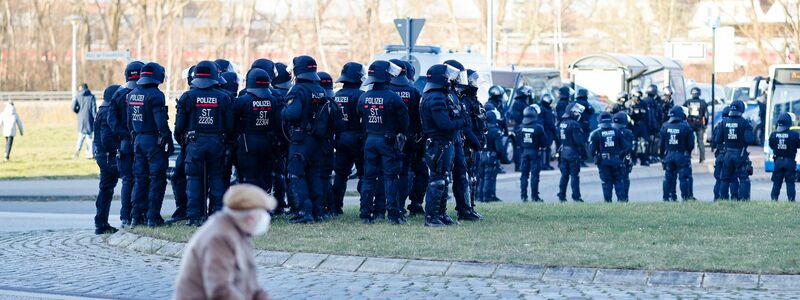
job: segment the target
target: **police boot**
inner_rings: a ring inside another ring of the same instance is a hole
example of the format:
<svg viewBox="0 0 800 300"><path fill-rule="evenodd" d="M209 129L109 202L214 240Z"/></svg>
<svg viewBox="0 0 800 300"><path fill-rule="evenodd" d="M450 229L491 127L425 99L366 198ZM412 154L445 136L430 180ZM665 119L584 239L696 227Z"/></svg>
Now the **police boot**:
<svg viewBox="0 0 800 300"><path fill-rule="evenodd" d="M107 234L113 234L117 232L118 230L110 225L108 224L104 224L103 226L97 227L96 228L94 232L96 235Z"/></svg>
<svg viewBox="0 0 800 300"><path fill-rule="evenodd" d="M447 226L454 225L458 225L459 223L451 218L448 214L445 213L438 216L439 220L445 225L449 225Z"/></svg>
<svg viewBox="0 0 800 300"><path fill-rule="evenodd" d="M441 227L445 226L445 224L441 222L441 221L438 216L426 215L425 218L425 222L424 226L429 227Z"/></svg>
<svg viewBox="0 0 800 300"><path fill-rule="evenodd" d="M466 211L460 212L459 211L458 215L457 219L460 221L477 221L481 219L477 216L473 214L468 210L464 210Z"/></svg>
<svg viewBox="0 0 800 300"><path fill-rule="evenodd" d="M311 215L305 214L300 213L293 217L288 220L289 223L296 224L310 224L314 223L314 219Z"/></svg>
<svg viewBox="0 0 800 300"><path fill-rule="evenodd" d="M374 220L370 217L366 218L361 218L361 223L365 225L367 225L374 224Z"/></svg>
<svg viewBox="0 0 800 300"><path fill-rule="evenodd" d="M131 222L132 221L123 219L121 222L121 228L125 229L130 228L131 228Z"/></svg>
<svg viewBox="0 0 800 300"><path fill-rule="evenodd" d="M184 225L192 227L198 227L202 226L203 222L202 220L190 220Z"/></svg>
<svg viewBox="0 0 800 300"><path fill-rule="evenodd" d="M159 218L159 219L152 220L148 220L147 223L147 227L154 228L163 226L165 223L163 219Z"/></svg>
<svg viewBox="0 0 800 300"><path fill-rule="evenodd" d="M417 215L424 215L424 210L422 206L415 204L409 204L407 208L409 213L409 217L413 217Z"/></svg>
<svg viewBox="0 0 800 300"><path fill-rule="evenodd" d="M406 225L407 223L407 222L404 217L400 216L402 217L393 218L389 218L388 220L388 224L391 225Z"/></svg>
<svg viewBox="0 0 800 300"><path fill-rule="evenodd" d="M188 220L187 219L186 217L172 217L163 222L166 225L171 225L184 221Z"/></svg>
<svg viewBox="0 0 800 300"><path fill-rule="evenodd" d="M141 219L136 219L134 218L130 223L130 228L133 228L139 226L146 225L145 221Z"/></svg>

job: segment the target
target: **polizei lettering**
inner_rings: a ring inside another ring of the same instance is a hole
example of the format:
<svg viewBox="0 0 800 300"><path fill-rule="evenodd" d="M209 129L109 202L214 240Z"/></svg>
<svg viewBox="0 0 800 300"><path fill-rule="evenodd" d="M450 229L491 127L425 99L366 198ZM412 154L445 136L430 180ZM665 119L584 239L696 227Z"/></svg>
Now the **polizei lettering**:
<svg viewBox="0 0 800 300"><path fill-rule="evenodd" d="M382 98L366 97L365 100L365 104L372 105L383 105L384 103L384 99Z"/></svg>

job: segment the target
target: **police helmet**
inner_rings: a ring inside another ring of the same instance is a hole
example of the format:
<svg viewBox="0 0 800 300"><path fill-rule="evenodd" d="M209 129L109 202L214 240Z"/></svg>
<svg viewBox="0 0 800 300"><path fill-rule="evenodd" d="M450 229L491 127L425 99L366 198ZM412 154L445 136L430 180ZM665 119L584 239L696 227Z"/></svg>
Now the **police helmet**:
<svg viewBox="0 0 800 300"><path fill-rule="evenodd" d="M114 84L109 86L104 90L103 97L103 101L101 105L102 106L108 106L115 93L120 87L120 85L118 85Z"/></svg>
<svg viewBox="0 0 800 300"><path fill-rule="evenodd" d="M133 61L128 63L125 69L124 74L126 81L125 88L132 89L136 88L136 82L140 77L140 70L145 64L139 61Z"/></svg>
<svg viewBox="0 0 800 300"><path fill-rule="evenodd" d="M671 108L668 114L669 119L668 122L674 122L686 120L686 114L682 106L673 106L675 107Z"/></svg>
<svg viewBox="0 0 800 300"><path fill-rule="evenodd" d="M722 117L725 118L729 117L730 109L731 108L727 106L725 107L724 108L722 112Z"/></svg>
<svg viewBox="0 0 800 300"><path fill-rule="evenodd" d="M388 61L396 65L401 69L400 73L396 76L391 78L391 84L398 86L406 86L411 85L406 75L407 73L409 63L405 61L397 59L392 59Z"/></svg>
<svg viewBox="0 0 800 300"><path fill-rule="evenodd" d="M793 124L795 117L793 113L783 113L778 117L777 124L777 128L776 130L780 132L785 131L791 128Z"/></svg>
<svg viewBox="0 0 800 300"><path fill-rule="evenodd" d="M389 83L393 77L399 76L402 71L401 67L391 62L382 60L376 60L369 66L367 78L364 84L383 83Z"/></svg>
<svg viewBox="0 0 800 300"><path fill-rule="evenodd" d="M313 57L304 55L293 58L292 66L292 72L297 79L300 79L312 81L319 81L320 79L317 74L317 62Z"/></svg>
<svg viewBox="0 0 800 300"><path fill-rule="evenodd" d="M424 88L423 93L433 89L437 89L446 88L449 86L449 82L455 79L459 76L460 71L454 67L449 65L441 64L437 64L432 66L427 70L426 75L426 84Z"/></svg>
<svg viewBox="0 0 800 300"><path fill-rule="evenodd" d="M646 91L648 96L653 97L655 97L658 93L658 87L654 84L652 84L648 86L647 91Z"/></svg>
<svg viewBox="0 0 800 300"><path fill-rule="evenodd" d="M340 76L335 82L351 83L358 84L362 84L366 77L366 70L362 64L355 62L347 62L342 68Z"/></svg>
<svg viewBox="0 0 800 300"><path fill-rule="evenodd" d="M668 96L672 96L674 93L674 88L673 88L670 86L665 86L662 90L663 95Z"/></svg>
<svg viewBox="0 0 800 300"><path fill-rule="evenodd" d="M492 97L502 96L504 93L504 88L501 88L503 87L496 85L494 85L489 88L489 96Z"/></svg>
<svg viewBox="0 0 800 300"><path fill-rule="evenodd" d="M246 80L246 92L250 93L261 99L265 99L271 97L271 90L269 89L270 83L268 72L262 69L258 68L253 68L248 72Z"/></svg>
<svg viewBox="0 0 800 300"><path fill-rule="evenodd" d="M271 82L275 77L275 63L272 61L268 59L264 58L259 58L254 61L251 66L251 69L257 68L265 71L269 77Z"/></svg>
<svg viewBox="0 0 800 300"><path fill-rule="evenodd" d="M325 72L318 72L317 74L320 78L320 85L323 89L326 97L331 98L335 97L334 96L333 85L333 81L332 77L329 73Z"/></svg>
<svg viewBox="0 0 800 300"><path fill-rule="evenodd" d="M544 106L550 107L551 106L553 101L553 97L549 94L543 94L541 98L541 102L543 105Z"/></svg>
<svg viewBox="0 0 800 300"><path fill-rule="evenodd" d="M694 98L699 98L701 95L701 90L697 87L692 87L690 91L690 95Z"/></svg>
<svg viewBox="0 0 800 300"><path fill-rule="evenodd" d="M598 116L598 127L603 129L612 128L612 124L613 118L612 114L610 112L602 111Z"/></svg>
<svg viewBox="0 0 800 300"><path fill-rule="evenodd" d="M578 89L576 95L576 99L584 99L582 100L588 99L588 90L581 88L582 89Z"/></svg>
<svg viewBox="0 0 800 300"><path fill-rule="evenodd" d="M450 81L454 81L457 85L468 85L468 78L465 67L461 63L456 60L451 59L445 61L444 64L451 66L459 70L459 72L458 77Z"/></svg>
<svg viewBox="0 0 800 300"><path fill-rule="evenodd" d="M626 113L621 111L614 114L612 118L613 126L615 128L625 128L629 122L629 118L627 114Z"/></svg>
<svg viewBox="0 0 800 300"><path fill-rule="evenodd" d="M477 72L471 69L467 69L468 80L468 84L469 86L477 89L484 81Z"/></svg>
<svg viewBox="0 0 800 300"><path fill-rule="evenodd" d="M279 62L275 64L276 75L272 83L276 87L287 89L291 87L292 76L288 69L288 65Z"/></svg>
<svg viewBox="0 0 800 300"><path fill-rule="evenodd" d="M572 95L573 90L568 86L565 85L558 89L558 96L560 100L563 99L569 99Z"/></svg>
<svg viewBox="0 0 800 300"><path fill-rule="evenodd" d="M524 101L527 105L528 101L532 100L534 90L530 86L524 85L516 89L514 98L523 101Z"/></svg>
<svg viewBox="0 0 800 300"><path fill-rule="evenodd" d="M617 97L617 102L619 103L623 103L628 101L629 99L629 95L627 92L623 91L619 93Z"/></svg>
<svg viewBox="0 0 800 300"><path fill-rule="evenodd" d="M229 61L225 59L218 59L213 62L217 64L220 73L229 72L236 72L235 66Z"/></svg>
<svg viewBox="0 0 800 300"><path fill-rule="evenodd" d="M528 125L526 124L531 124L537 120L538 118L539 112L537 111L537 107L536 108L532 105L525 107L523 111L523 118L522 123Z"/></svg>
<svg viewBox="0 0 800 300"><path fill-rule="evenodd" d="M406 77L410 80L408 81L412 82L412 83L416 81L416 70L412 63L408 62L406 73Z"/></svg>
<svg viewBox="0 0 800 300"><path fill-rule="evenodd" d="M159 64L155 62L151 62L142 66L140 73L140 78L136 81L137 85L154 84L159 84L163 83L166 78L164 68Z"/></svg>
<svg viewBox="0 0 800 300"><path fill-rule="evenodd" d="M487 112L492 110L496 109L496 106L490 102L487 102L484 106L484 107Z"/></svg>
<svg viewBox="0 0 800 300"><path fill-rule="evenodd" d="M238 91L239 83L239 78L237 73L233 72L225 72L220 75L221 79L225 79L225 83L221 83L221 87L225 90L235 95Z"/></svg>
<svg viewBox="0 0 800 300"><path fill-rule="evenodd" d="M578 103L571 103L566 107L565 112L562 118L574 118L575 120L579 120L581 116L585 109L586 108L582 105Z"/></svg>
<svg viewBox="0 0 800 300"><path fill-rule="evenodd" d="M742 116L743 113L746 107L744 103L740 100L736 100L731 103L729 107L730 107L730 109L729 116L734 117Z"/></svg>
<svg viewBox="0 0 800 300"><path fill-rule="evenodd" d="M193 78L191 82L192 85L198 88L204 89L220 84L218 68L216 63L209 61L201 61L195 66L195 70Z"/></svg>
<svg viewBox="0 0 800 300"><path fill-rule="evenodd" d="M641 98L643 95L641 88L637 86L638 87L633 87L631 90L631 95L634 97Z"/></svg>
<svg viewBox="0 0 800 300"><path fill-rule="evenodd" d="M192 65L192 66L184 70L182 74L183 79L185 79L187 80L187 84L190 88L192 85L192 83L191 83L194 78L196 70L196 65Z"/></svg>

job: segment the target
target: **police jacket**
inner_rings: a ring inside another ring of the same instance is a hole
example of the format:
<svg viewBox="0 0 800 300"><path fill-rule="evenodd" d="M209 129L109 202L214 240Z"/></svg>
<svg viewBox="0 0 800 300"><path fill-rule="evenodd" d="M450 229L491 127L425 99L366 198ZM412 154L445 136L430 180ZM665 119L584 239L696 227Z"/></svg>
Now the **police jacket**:
<svg viewBox="0 0 800 300"><path fill-rule="evenodd" d="M576 160L586 156L584 144L586 143L586 138L579 123L575 120L571 118L564 118L559 125L559 137L561 145L560 152L562 158L568 160Z"/></svg>
<svg viewBox="0 0 800 300"><path fill-rule="evenodd" d="M410 85L405 85L401 86L390 84L389 88L399 96L407 107L409 118L409 124L407 132L408 136L421 134L422 128L419 109L420 107L421 94L416 88Z"/></svg>
<svg viewBox="0 0 800 300"><path fill-rule="evenodd" d="M625 104L626 103L622 103L616 102L607 109L607 111L611 113L612 115L623 111L629 114L630 110Z"/></svg>
<svg viewBox="0 0 800 300"><path fill-rule="evenodd" d="M485 142L485 133L486 129L485 118L485 112L481 104L478 100L476 95L477 89L469 88L461 99L464 107L464 110L468 117L470 122L470 127L464 129L464 134L468 146L475 150L479 150L483 146L482 143Z"/></svg>
<svg viewBox="0 0 800 300"><path fill-rule="evenodd" d="M770 148L772 149L775 156L779 158L787 158L793 160L795 160L798 148L800 145L800 134L792 130L787 130L779 132L772 132L768 140Z"/></svg>
<svg viewBox="0 0 800 300"><path fill-rule="evenodd" d="M545 140L546 145L550 145L553 141L557 134L556 124L555 117L551 108L545 105L541 105L541 111L538 119L541 120L542 124L546 137L546 142Z"/></svg>
<svg viewBox="0 0 800 300"><path fill-rule="evenodd" d="M109 111L107 117L108 124L113 129L116 134L119 140L131 139L130 132L127 125L127 105L126 101L127 96L132 90L122 85L114 94L110 100L108 108Z"/></svg>
<svg viewBox="0 0 800 300"><path fill-rule="evenodd" d="M520 144L523 149L530 150L537 150L546 146L546 137L545 132L542 126L538 122L534 122L529 124L523 124L518 128L516 132L516 136L520 138Z"/></svg>
<svg viewBox="0 0 800 300"><path fill-rule="evenodd" d="M684 103L684 106L688 108L687 121L694 129L698 129L705 128L707 124L708 105L705 100L698 98L691 98Z"/></svg>
<svg viewBox="0 0 800 300"><path fill-rule="evenodd" d="M314 128L315 114L326 102L323 88L317 82L301 79L297 79L295 84L289 91L286 97L286 106L282 112L282 119L285 120L293 135L300 135L311 134ZM294 139L300 137L291 137Z"/></svg>
<svg viewBox="0 0 800 300"><path fill-rule="evenodd" d="M111 153L112 155L119 149L119 142L115 133L115 132L108 123L108 119L110 103L107 99L99 106L94 123L94 137L93 142L95 151L98 153Z"/></svg>
<svg viewBox="0 0 800 300"><path fill-rule="evenodd" d="M661 125L665 121L662 121L663 118L661 109L657 103L661 97L646 95L642 100L647 104L649 108L649 112L648 129L650 133L654 134L658 133Z"/></svg>
<svg viewBox="0 0 800 300"><path fill-rule="evenodd" d="M623 155L627 153L631 147L627 142L621 130L608 126L601 124L601 127L595 130L591 133L590 140L591 148L594 156L603 159L618 159ZM607 157L602 157L604 153Z"/></svg>
<svg viewBox="0 0 800 300"><path fill-rule="evenodd" d="M503 147L502 140L502 131L497 124L487 124L486 143L484 146L483 150L496 153L497 156L501 156L504 155L505 148ZM487 114L500 114L496 111L490 111L492 112L487 112Z"/></svg>
<svg viewBox="0 0 800 300"><path fill-rule="evenodd" d="M522 125L523 114L524 110L528 105L525 97L521 98L515 98L512 103L510 108L507 112L507 118L512 124L515 127Z"/></svg>
<svg viewBox="0 0 800 300"><path fill-rule="evenodd" d="M232 112L234 127L237 135L266 135L277 136L281 135L281 130L280 113L283 108L281 101L275 101L278 97L272 96L265 98L260 98L249 92L245 92L245 94L237 98L234 102Z"/></svg>
<svg viewBox="0 0 800 300"><path fill-rule="evenodd" d="M290 89L287 89L275 87L274 89L273 87L274 92L278 93L277 94L285 99L287 97L289 90Z"/></svg>
<svg viewBox="0 0 800 300"><path fill-rule="evenodd" d="M617 128L621 133L624 140L624 145L625 145L629 146L625 149L624 148L622 155L627 155L632 153L633 151L633 145L634 137L633 132L629 129L625 127L621 127L623 128Z"/></svg>
<svg viewBox="0 0 800 300"><path fill-rule="evenodd" d="M688 123L682 120L672 120L674 121L664 123L660 131L660 149L662 154L666 155L670 153L677 152L689 154L693 151L695 144L695 139L694 132Z"/></svg>
<svg viewBox="0 0 800 300"><path fill-rule="evenodd" d="M559 99L556 104L556 114L555 116L559 124L563 119L562 116L564 115L566 108L569 104L569 98L559 98Z"/></svg>
<svg viewBox="0 0 800 300"><path fill-rule="evenodd" d="M345 83L342 89L338 90L335 94L334 99L341 113L341 119L344 123L343 127L343 131L349 131L362 132L363 128L358 110L358 102L360 97L364 92L360 88L360 84Z"/></svg>
<svg viewBox="0 0 800 300"><path fill-rule="evenodd" d="M649 130L649 127L652 123L650 105L646 101L640 100L631 106L630 112L630 116L634 123L634 127L633 129L634 133L637 137L641 137L648 134Z"/></svg>
<svg viewBox="0 0 800 300"><path fill-rule="evenodd" d="M344 123L341 110L340 110L333 97L323 97L325 102L318 110L315 114L315 124L312 133L318 137L330 142L324 146L333 147L333 142L335 138L335 134L338 132L342 132L344 127Z"/></svg>
<svg viewBox="0 0 800 300"><path fill-rule="evenodd" d="M730 149L741 149L745 148L755 140L753 133L751 124L745 119L740 116L734 117L732 116L725 119L716 126L721 127L719 134L714 138L717 145Z"/></svg>
<svg viewBox="0 0 800 300"><path fill-rule="evenodd" d="M580 122L585 132L589 132L588 131L590 127L589 122L591 119L595 112L593 106L589 103L587 98L579 97L581 98L576 98L576 103L581 104L585 108L581 116Z"/></svg>
<svg viewBox="0 0 800 300"><path fill-rule="evenodd" d="M494 105L496 109L500 112L503 117L506 113L506 109L503 100L503 95L498 95L500 96L491 96L487 101L487 103L490 103Z"/></svg>
<svg viewBox="0 0 800 300"><path fill-rule="evenodd" d="M202 89L196 88L185 92L179 99L177 105L175 128L175 136L178 141L183 142L184 137L190 132L202 134L214 134L225 135L227 141L231 141L235 139L234 126L234 121L231 106L232 102L227 93L213 88Z"/></svg>
<svg viewBox="0 0 800 300"><path fill-rule="evenodd" d="M359 109L362 123L367 134L386 135L394 135L400 133L406 133L409 123L408 109L401 98L395 93L390 90L386 84L378 83L374 83L372 89L362 94L359 100Z"/></svg>
<svg viewBox="0 0 800 300"><path fill-rule="evenodd" d="M139 86L127 95L128 117L128 128L134 135L141 134L153 134L171 138L171 133L168 124L168 117L164 94L159 90L157 85L153 84Z"/></svg>
<svg viewBox="0 0 800 300"><path fill-rule="evenodd" d="M452 99L448 97L448 91L443 88L439 89L431 89L424 93L421 103L420 110L423 132L426 137L438 141L454 141L456 136L465 122L459 116L460 111L456 106Z"/></svg>

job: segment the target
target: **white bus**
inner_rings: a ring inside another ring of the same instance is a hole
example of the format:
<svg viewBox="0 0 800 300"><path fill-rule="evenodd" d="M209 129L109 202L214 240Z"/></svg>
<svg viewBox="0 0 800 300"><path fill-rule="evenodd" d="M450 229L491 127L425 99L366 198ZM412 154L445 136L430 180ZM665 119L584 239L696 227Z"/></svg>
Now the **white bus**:
<svg viewBox="0 0 800 300"><path fill-rule="evenodd" d="M753 80L753 86L750 90L750 96L754 99L760 96L759 93L766 93L766 111L765 138L768 138L771 133L776 128L775 121L782 113L791 112L796 115L800 115L800 64L788 64L786 65L774 65L769 68L769 78L764 78L758 77ZM764 147L765 159L765 171L770 172L774 171L773 151L766 142ZM800 129L797 127L791 127L795 130Z"/></svg>

